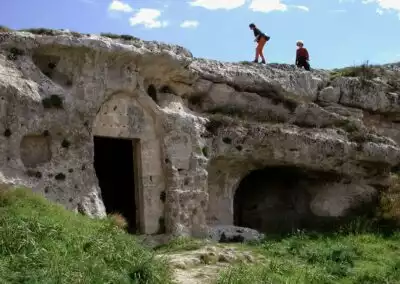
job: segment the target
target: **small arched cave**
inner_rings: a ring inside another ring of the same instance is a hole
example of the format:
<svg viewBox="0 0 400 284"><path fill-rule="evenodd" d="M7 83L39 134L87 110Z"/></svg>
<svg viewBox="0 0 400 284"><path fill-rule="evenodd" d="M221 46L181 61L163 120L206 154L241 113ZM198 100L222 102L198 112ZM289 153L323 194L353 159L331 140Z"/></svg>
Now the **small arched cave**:
<svg viewBox="0 0 400 284"><path fill-rule="evenodd" d="M32 135L27 135L22 138L20 145L20 156L23 163L25 167L32 168L50 161L52 156L51 147L51 139L50 135L40 135L30 134Z"/></svg>
<svg viewBox="0 0 400 284"><path fill-rule="evenodd" d="M335 178L326 173L309 172L295 167L281 167L270 167L252 171L242 179L234 196L234 223L236 226L247 227L266 233L289 233L299 229L319 229L321 218L314 215L310 209L310 202L312 197L310 192L310 188L316 188L321 181L325 181Z"/></svg>

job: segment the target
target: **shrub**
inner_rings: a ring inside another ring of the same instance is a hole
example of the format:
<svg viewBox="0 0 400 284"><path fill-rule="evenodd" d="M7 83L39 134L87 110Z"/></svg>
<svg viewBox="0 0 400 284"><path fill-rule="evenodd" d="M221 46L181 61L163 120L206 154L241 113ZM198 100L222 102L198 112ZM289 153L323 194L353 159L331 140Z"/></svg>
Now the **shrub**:
<svg viewBox="0 0 400 284"><path fill-rule="evenodd" d="M106 37L114 39L132 40L134 40L139 39L135 37L130 35L123 35L125 34L120 35L111 33L101 33L100 35L104 37Z"/></svg>
<svg viewBox="0 0 400 284"><path fill-rule="evenodd" d="M6 57L10 60L16 60L19 56L23 56L25 54L24 51L15 47L13 47L9 49L9 55Z"/></svg>
<svg viewBox="0 0 400 284"><path fill-rule="evenodd" d="M128 225L128 223L126 219L121 214L117 213L114 213L110 215L109 218L112 224L116 226L117 228L122 229L126 229Z"/></svg>
<svg viewBox="0 0 400 284"><path fill-rule="evenodd" d="M55 31L51 29L43 28L32 28L28 29L24 29L19 31L29 32L34 34L43 35L56 35Z"/></svg>
<svg viewBox="0 0 400 284"><path fill-rule="evenodd" d="M63 107L63 103L62 99L59 95L55 95L55 94L47 98L45 98L42 100L42 104L44 107L45 108L53 108L62 109Z"/></svg>

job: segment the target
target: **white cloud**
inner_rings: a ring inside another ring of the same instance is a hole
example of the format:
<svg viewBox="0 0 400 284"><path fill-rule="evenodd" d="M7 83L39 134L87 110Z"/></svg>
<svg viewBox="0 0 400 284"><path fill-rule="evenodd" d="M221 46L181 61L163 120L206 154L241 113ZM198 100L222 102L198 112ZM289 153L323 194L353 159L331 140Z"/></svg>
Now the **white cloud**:
<svg viewBox="0 0 400 284"><path fill-rule="evenodd" d="M309 8L305 6L299 5L297 6L292 6L295 8L308 12L309 10Z"/></svg>
<svg viewBox="0 0 400 284"><path fill-rule="evenodd" d="M279 0L252 0L252 1L249 7L251 11L260 12L264 12L266 13L274 11L286 11L288 7Z"/></svg>
<svg viewBox="0 0 400 284"><path fill-rule="evenodd" d="M394 11L398 13L400 20L400 0L363 0L362 3L365 4L375 3L379 5L379 9L378 7L377 12L380 16L381 15L384 13L384 10L390 11Z"/></svg>
<svg viewBox="0 0 400 284"><path fill-rule="evenodd" d="M192 6L196 6L205 8L211 10L224 9L229 10L241 7L245 4L246 0L192 0L192 1L188 3Z"/></svg>
<svg viewBox="0 0 400 284"><path fill-rule="evenodd" d="M125 12L128 13L133 11L133 8L128 4L118 0L113 0L110 4L108 8L111 11Z"/></svg>
<svg viewBox="0 0 400 284"><path fill-rule="evenodd" d="M197 21L189 20L185 20L185 21L181 23L180 27L185 28L196 28L199 24L199 22Z"/></svg>
<svg viewBox="0 0 400 284"><path fill-rule="evenodd" d="M160 21L159 18L161 15L161 11L154 9L144 8L142 8L129 19L131 25L133 26L138 25L142 25L147 28L160 28L168 26L168 22L166 21Z"/></svg>

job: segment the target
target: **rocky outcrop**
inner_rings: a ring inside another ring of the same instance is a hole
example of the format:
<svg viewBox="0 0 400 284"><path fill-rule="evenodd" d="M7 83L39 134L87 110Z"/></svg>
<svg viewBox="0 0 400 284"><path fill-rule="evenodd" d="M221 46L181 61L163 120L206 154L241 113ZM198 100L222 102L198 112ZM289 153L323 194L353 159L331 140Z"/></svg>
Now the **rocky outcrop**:
<svg viewBox="0 0 400 284"><path fill-rule="evenodd" d="M339 77L333 79L327 71L304 72L289 65L260 66L252 64L227 63L195 58L186 49L176 46L138 40L111 39L94 35L82 35L59 31L51 35L37 35L25 32L0 33L0 152L0 182L1 186L20 185L27 186L72 210L94 216L104 216L106 212L120 209L135 230L147 234L166 233L184 235L204 236L214 227L244 225L235 221L242 209L235 209L235 194L242 185L242 180L253 171L266 168L289 167L298 169L296 178L307 196L305 206L310 212L306 218L347 216L366 204L373 204L387 185L390 170L400 162L400 135L397 117L399 110L399 91L382 78L370 79ZM130 140L128 144L111 144L108 149L97 150L93 137ZM129 182L118 182L127 167L132 167L134 186L127 186ZM275 202L260 202L259 206L287 203L277 193ZM132 157L133 165L121 161L125 156ZM301 187L292 184L289 191L294 192ZM102 157L104 151L116 154ZM106 174L113 171L114 181ZM95 159L103 171L95 168ZM106 200L105 196L114 196L112 200ZM112 159L120 156L120 162ZM270 185L264 185L267 193ZM260 194L260 200L268 196Z"/></svg>

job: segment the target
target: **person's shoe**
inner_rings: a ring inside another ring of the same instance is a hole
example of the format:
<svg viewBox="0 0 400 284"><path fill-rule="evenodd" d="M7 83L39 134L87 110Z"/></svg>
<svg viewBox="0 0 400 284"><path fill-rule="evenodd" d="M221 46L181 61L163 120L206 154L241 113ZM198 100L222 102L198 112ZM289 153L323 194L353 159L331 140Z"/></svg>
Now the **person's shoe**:
<svg viewBox="0 0 400 284"><path fill-rule="evenodd" d="M258 60L253 60L252 62L254 63L258 63Z"/></svg>
<svg viewBox="0 0 400 284"><path fill-rule="evenodd" d="M266 62L267 61L263 60L262 59L261 64L266 64Z"/></svg>

